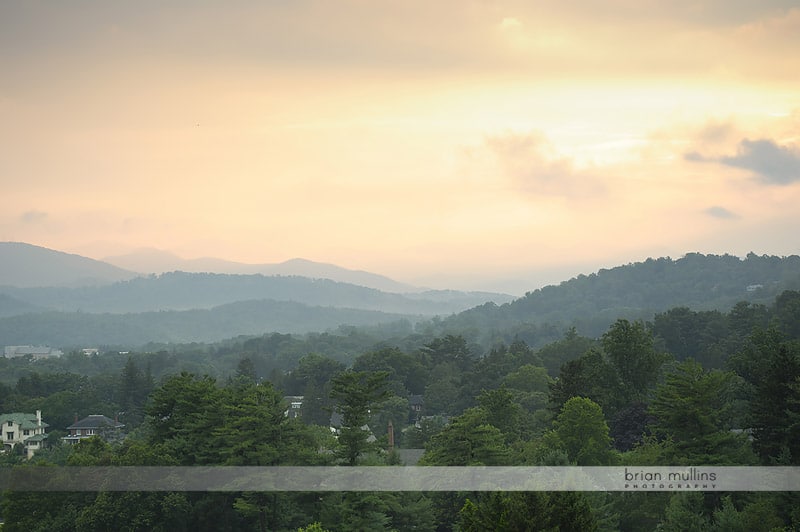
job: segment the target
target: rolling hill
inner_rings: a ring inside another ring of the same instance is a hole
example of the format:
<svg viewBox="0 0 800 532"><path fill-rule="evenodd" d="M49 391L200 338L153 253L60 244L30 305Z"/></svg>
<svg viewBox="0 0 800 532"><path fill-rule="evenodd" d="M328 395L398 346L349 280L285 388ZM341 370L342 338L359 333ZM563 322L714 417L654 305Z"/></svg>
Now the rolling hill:
<svg viewBox="0 0 800 532"><path fill-rule="evenodd" d="M0 286L27 287L66 286L72 287L81 286L96 286L134 278L138 274L104 262L73 254L66 253L20 242L0 242Z"/></svg>

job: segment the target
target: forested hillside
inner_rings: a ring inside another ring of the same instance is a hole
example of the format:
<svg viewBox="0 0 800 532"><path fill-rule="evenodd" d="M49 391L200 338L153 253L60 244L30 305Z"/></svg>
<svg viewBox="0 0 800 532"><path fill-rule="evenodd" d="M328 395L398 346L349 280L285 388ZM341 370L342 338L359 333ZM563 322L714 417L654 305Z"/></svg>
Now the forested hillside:
<svg viewBox="0 0 800 532"><path fill-rule="evenodd" d="M631 319L649 319L656 313L680 306L701 310L727 311L740 301L767 303L784 290L800 289L800 257L795 255L787 257L749 255L743 259L728 255L707 255L692 253L679 259L659 258L603 270L529 292L523 297L504 305L487 304L449 318L442 323L442 330L477 330L484 336L509 331L524 335L529 324L547 324L575 326L582 335L597 336L619 317Z"/></svg>
<svg viewBox="0 0 800 532"><path fill-rule="evenodd" d="M673 307L648 322L618 319L595 339L569 331L559 340L535 350L521 340L483 352L460 336L425 337L415 333L360 349L370 339L354 330L335 336L311 335L305 340L277 335L150 353L70 355L33 364L25 359L0 360L5 383L0 385L0 412L41 410L50 426L50 447L26 462L19 448L0 456L1 467L104 465L302 465L380 466L400 464L404 449L423 448L420 466L521 465L647 466L800 465L800 291L785 291L767 305L739 303L728 313ZM799 498L790 492L691 492L468 492L408 493L333 492L312 494L283 492L26 493L8 490L0 499L4 530L169 530L250 530L488 530L503 522L506 530L792 530L800 525ZM129 436L109 443L96 435L70 447L58 440L75 413L121 415ZM285 395L304 396L299 418L288 417ZM388 422L394 424L395 450L388 451Z"/></svg>

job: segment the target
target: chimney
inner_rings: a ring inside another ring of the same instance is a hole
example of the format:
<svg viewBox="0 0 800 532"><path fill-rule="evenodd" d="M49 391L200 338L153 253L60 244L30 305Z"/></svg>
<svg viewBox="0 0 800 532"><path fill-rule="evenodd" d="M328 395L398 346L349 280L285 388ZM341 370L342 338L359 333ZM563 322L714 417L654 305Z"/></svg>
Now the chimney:
<svg viewBox="0 0 800 532"><path fill-rule="evenodd" d="M42 419L41 410L36 410L36 414L37 424L38 427L41 427L42 423Z"/></svg>
<svg viewBox="0 0 800 532"><path fill-rule="evenodd" d="M74 423L77 423L78 421L78 415L76 412L74 415Z"/></svg>

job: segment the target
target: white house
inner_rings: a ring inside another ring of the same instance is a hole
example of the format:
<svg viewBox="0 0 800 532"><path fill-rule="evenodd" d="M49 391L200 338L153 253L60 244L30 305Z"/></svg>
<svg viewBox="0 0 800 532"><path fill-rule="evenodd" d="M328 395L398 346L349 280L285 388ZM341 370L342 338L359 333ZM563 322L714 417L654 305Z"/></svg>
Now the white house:
<svg viewBox="0 0 800 532"><path fill-rule="evenodd" d="M25 446L27 458L31 458L38 449L42 448L47 437L45 430L49 425L43 422L41 411L37 410L35 414L21 413L0 414L0 425L2 428L2 435L3 451L11 451L16 444L21 444Z"/></svg>
<svg viewBox="0 0 800 532"><path fill-rule="evenodd" d="M304 396L284 396L284 401L288 404L288 408L284 411L284 415L292 419L296 418L301 417L302 413L302 408L303 404Z"/></svg>

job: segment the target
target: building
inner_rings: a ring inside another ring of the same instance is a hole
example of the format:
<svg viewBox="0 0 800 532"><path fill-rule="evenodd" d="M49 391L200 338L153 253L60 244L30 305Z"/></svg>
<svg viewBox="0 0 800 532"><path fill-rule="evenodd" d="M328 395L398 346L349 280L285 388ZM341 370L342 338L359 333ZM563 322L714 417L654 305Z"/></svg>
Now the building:
<svg viewBox="0 0 800 532"><path fill-rule="evenodd" d="M49 425L42 421L42 415L40 410L37 410L35 414L21 413L0 414L0 426L2 426L2 435L3 451L5 452L13 450L14 446L18 444L24 445L27 457L31 458L35 452L43 447L47 437L45 430Z"/></svg>
<svg viewBox="0 0 800 532"><path fill-rule="evenodd" d="M122 429L125 425L116 420L103 415L90 415L80 420L77 420L67 428L69 435L62 438L67 443L74 444L83 439L89 438L93 436L98 436L106 440L117 440L122 438Z"/></svg>
<svg viewBox="0 0 800 532"><path fill-rule="evenodd" d="M285 396L284 399L288 404L289 408L284 412L285 416L291 419L301 417L302 413L302 409L304 396Z"/></svg>
<svg viewBox="0 0 800 532"><path fill-rule="evenodd" d="M422 395L417 395L413 394L408 397L411 413L410 411L409 422L415 423L419 421L422 416L423 412L424 401Z"/></svg>
<svg viewBox="0 0 800 532"><path fill-rule="evenodd" d="M4 351L5 358L12 358L30 356L35 360L54 357L59 357L64 354L61 350L52 348L48 346L38 346L27 345L23 346L5 346Z"/></svg>

